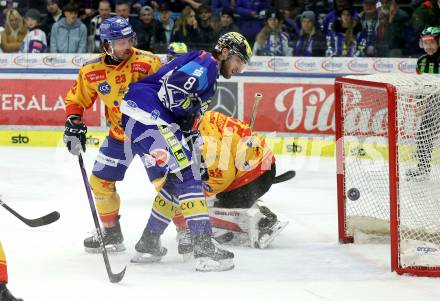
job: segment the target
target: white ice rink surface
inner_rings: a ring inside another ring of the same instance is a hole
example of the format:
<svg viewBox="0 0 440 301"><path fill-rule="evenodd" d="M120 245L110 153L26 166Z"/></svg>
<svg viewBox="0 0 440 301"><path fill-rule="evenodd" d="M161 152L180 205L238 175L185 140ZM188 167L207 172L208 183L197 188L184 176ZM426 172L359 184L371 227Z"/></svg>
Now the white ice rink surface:
<svg viewBox="0 0 440 301"><path fill-rule="evenodd" d="M0 207L0 238L6 251L9 273L9 287L13 294L27 301L90 300L118 301L123 300L285 300L350 300L440 300L440 279L420 277L399 276L390 272L389 245L338 245L337 238L336 186L334 159L309 159L288 157L278 158L279 172L294 168L298 174L292 181L274 185L263 199L273 211L291 222L288 226L267 250L231 247L236 256L236 268L230 272L212 273L198 273L194 271L192 262L182 263L177 254L174 226L170 226L164 234L163 243L169 250L162 262L150 265L136 265L128 263L134 251L134 247L146 223L155 193L139 160L135 159L124 180L117 186L121 197L121 221L127 251L119 255L110 255L113 272L119 272L124 265L128 264L125 278L118 284L112 284L108 281L101 255L85 254L81 241L93 230L93 222L77 161L62 148L8 148L0 148L0 193L6 203L28 218L34 218L57 209L61 214L60 221L45 227L31 229ZM89 174L97 152L91 149L84 156Z"/></svg>

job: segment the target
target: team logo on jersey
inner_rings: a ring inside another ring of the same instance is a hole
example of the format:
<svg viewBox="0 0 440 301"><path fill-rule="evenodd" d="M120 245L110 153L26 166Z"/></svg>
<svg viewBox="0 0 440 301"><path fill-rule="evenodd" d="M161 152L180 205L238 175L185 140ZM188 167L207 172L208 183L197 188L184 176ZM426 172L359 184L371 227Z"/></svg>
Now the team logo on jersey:
<svg viewBox="0 0 440 301"><path fill-rule="evenodd" d="M150 155L146 154L144 158L145 166L148 168L155 166L156 162L155 158Z"/></svg>
<svg viewBox="0 0 440 301"><path fill-rule="evenodd" d="M124 95L127 90L127 87L124 85L123 85L119 88L118 93L119 96Z"/></svg>
<svg viewBox="0 0 440 301"><path fill-rule="evenodd" d="M139 107L137 105L134 101L130 100L126 100L126 102L129 107L135 109Z"/></svg>
<svg viewBox="0 0 440 301"><path fill-rule="evenodd" d="M154 109L151 113L151 119L156 120L158 119L160 115L160 111L156 109Z"/></svg>
<svg viewBox="0 0 440 301"><path fill-rule="evenodd" d="M147 63L143 62L136 62L131 64L131 72L136 72L144 74L148 74L149 71L151 67L151 65Z"/></svg>
<svg viewBox="0 0 440 301"><path fill-rule="evenodd" d="M96 70L98 71L94 71L86 73L85 76L88 82L91 83L104 80L106 79L106 75L105 70Z"/></svg>
<svg viewBox="0 0 440 301"><path fill-rule="evenodd" d="M170 154L164 149L155 149L150 152L150 155L155 159L155 163L160 167L164 167L169 161L170 157Z"/></svg>
<svg viewBox="0 0 440 301"><path fill-rule="evenodd" d="M107 81L103 82L98 84L98 92L103 95L108 95L111 91L111 87Z"/></svg>

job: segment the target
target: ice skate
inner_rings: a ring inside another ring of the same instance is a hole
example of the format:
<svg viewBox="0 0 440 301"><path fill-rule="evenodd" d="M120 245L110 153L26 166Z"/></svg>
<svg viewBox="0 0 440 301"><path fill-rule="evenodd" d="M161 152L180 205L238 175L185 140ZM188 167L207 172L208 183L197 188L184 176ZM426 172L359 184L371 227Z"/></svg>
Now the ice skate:
<svg viewBox="0 0 440 301"><path fill-rule="evenodd" d="M118 215L118 217L113 227L109 228L102 228L103 241L106 249L109 252L121 252L126 250L125 246L123 243L124 239L122 234ZM100 241L97 232L93 236L89 237L84 240L84 245L86 252L91 253L98 253L102 252L101 242Z"/></svg>
<svg viewBox="0 0 440 301"><path fill-rule="evenodd" d="M161 258L167 254L167 249L161 246L160 235L152 233L149 229L145 228L145 229L140 239L134 248L137 252L135 256L131 260L132 263L148 263L157 262L161 260Z"/></svg>
<svg viewBox="0 0 440 301"><path fill-rule="evenodd" d="M257 245L257 247L263 249L268 247L272 242L282 231L288 224L290 222L286 221L276 221L270 228L266 228L260 229L259 237Z"/></svg>
<svg viewBox="0 0 440 301"><path fill-rule="evenodd" d="M14 297L10 292L4 283L0 283L0 301L23 301L22 299Z"/></svg>
<svg viewBox="0 0 440 301"><path fill-rule="evenodd" d="M255 238L253 242L253 247L263 249L268 247L272 242L281 232L288 224L287 220L282 222L278 220L277 216L266 206L258 205L259 212L263 215L259 220L256 226L258 230Z"/></svg>
<svg viewBox="0 0 440 301"><path fill-rule="evenodd" d="M195 268L196 266L196 271L208 272L211 271L226 271L234 268L233 258L234 260L234 254L231 252L221 248L219 244L208 234L203 234L201 235L197 235L193 237L194 247L194 257L196 261Z"/></svg>
<svg viewBox="0 0 440 301"><path fill-rule="evenodd" d="M177 235L176 239L178 244L178 254L182 256L184 261L188 261L191 260L193 251L193 245L192 240L191 233L189 229L184 229L182 230L177 230Z"/></svg>

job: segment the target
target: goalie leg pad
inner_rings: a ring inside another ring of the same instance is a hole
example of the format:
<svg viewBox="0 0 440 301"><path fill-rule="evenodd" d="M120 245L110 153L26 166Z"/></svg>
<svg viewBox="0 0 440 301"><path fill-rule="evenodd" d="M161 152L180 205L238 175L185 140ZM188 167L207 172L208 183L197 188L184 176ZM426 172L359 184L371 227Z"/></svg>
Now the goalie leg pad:
<svg viewBox="0 0 440 301"><path fill-rule="evenodd" d="M265 206L260 200L251 209L233 209L213 207L209 208L210 218L213 226L214 234L223 240L226 235L231 234L225 241L234 245L249 246L253 248L264 248L268 247L287 225L288 221L279 221L276 215Z"/></svg>

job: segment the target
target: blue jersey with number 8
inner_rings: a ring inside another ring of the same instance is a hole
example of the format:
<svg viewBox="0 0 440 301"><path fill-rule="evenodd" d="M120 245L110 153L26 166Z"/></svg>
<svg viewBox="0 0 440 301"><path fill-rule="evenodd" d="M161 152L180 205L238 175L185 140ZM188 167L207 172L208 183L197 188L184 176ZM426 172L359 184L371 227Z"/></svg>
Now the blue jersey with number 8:
<svg viewBox="0 0 440 301"><path fill-rule="evenodd" d="M193 51L177 58L162 67L155 73L150 76L130 85L129 90L143 91L146 96L156 93L155 103L163 108L156 108L160 111L164 108L170 111L177 118L189 118L201 115L207 110L210 100L215 93L216 86L216 82L218 75L218 66L217 62L210 53L203 51ZM150 102L149 107L153 105L151 97L146 97L149 98L144 100L138 99L134 100L141 108L140 101ZM146 110L151 112L152 108Z"/></svg>

